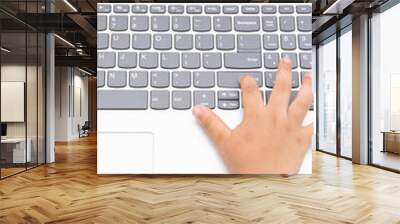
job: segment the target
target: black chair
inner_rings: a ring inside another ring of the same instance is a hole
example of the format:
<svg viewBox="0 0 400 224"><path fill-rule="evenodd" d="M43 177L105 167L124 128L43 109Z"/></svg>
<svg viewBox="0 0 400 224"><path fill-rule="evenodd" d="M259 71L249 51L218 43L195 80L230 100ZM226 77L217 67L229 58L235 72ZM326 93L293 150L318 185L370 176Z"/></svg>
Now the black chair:
<svg viewBox="0 0 400 224"><path fill-rule="evenodd" d="M79 133L79 138L83 137L87 137L89 134L90 125L89 121L85 121L84 125L80 127L78 125Z"/></svg>

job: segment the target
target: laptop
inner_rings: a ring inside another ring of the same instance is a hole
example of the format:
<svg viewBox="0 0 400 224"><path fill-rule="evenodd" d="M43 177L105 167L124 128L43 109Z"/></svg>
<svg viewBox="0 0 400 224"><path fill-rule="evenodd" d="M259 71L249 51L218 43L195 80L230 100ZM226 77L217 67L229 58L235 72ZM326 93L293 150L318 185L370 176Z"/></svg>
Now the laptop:
<svg viewBox="0 0 400 224"><path fill-rule="evenodd" d="M293 65L292 99L297 95L304 73L312 69L311 19L312 7L310 3L242 3L99 3L97 7L98 53L97 75L98 97L97 170L98 174L229 174L228 170L211 142L193 117L191 110L194 105L201 104L208 106L232 128L239 124L242 118L242 107L239 80L242 75L250 75L255 78L260 88L260 92L266 104L273 87L278 63L281 57L289 57ZM300 173L311 173L311 148L303 161ZM310 110L304 122L308 123L314 121L314 112Z"/></svg>

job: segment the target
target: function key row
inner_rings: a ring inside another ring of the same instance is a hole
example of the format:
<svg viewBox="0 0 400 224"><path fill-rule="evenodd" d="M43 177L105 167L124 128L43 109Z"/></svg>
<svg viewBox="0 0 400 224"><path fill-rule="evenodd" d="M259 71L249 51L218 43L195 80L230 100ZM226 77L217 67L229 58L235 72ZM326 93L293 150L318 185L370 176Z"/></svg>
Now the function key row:
<svg viewBox="0 0 400 224"><path fill-rule="evenodd" d="M158 5L154 4L149 7L146 5L134 5L122 4L116 4L112 9L112 5L102 4L98 4L97 9L97 13L111 13L112 10L115 13L129 13L129 12L141 14L149 12L153 14L162 14L166 13L175 14L183 14L186 9L186 13L191 14L199 14L203 13L203 9L205 14L220 14L221 12L224 14L235 14L239 13L239 7L235 5L225 5L221 7L220 5L205 5L204 7L201 5L186 5L186 7L184 5ZM258 5L253 4L249 5L242 5L240 9L243 14L257 14L261 11L262 14L274 14L278 12L282 14L291 14L295 12L299 14L308 14L312 12L312 8L311 5L297 5L296 7L293 5L282 5L278 6L272 5Z"/></svg>

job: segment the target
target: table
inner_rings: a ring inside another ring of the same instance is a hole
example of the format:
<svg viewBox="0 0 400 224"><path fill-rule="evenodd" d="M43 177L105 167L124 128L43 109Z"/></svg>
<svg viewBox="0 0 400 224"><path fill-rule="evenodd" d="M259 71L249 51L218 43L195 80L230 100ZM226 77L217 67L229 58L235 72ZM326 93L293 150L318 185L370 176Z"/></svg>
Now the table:
<svg viewBox="0 0 400 224"><path fill-rule="evenodd" d="M383 151L381 152L390 152L398 154L400 154L400 131L384 131L380 132L383 133Z"/></svg>

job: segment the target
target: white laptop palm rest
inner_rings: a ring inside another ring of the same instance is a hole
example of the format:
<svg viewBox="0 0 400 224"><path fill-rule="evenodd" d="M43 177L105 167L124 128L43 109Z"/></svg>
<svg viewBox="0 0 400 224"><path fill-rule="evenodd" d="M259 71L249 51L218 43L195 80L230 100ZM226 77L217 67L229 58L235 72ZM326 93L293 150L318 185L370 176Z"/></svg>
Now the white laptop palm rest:
<svg viewBox="0 0 400 224"><path fill-rule="evenodd" d="M239 80L242 75L252 75L256 80L266 104L268 99L274 84L277 65L281 57L289 56L293 63L292 99L297 94L304 73L311 70L311 4L274 4L270 3L252 4L227 4L211 3L207 4L175 3L160 4L154 3L98 3L98 72L97 76L98 88L98 151L97 174L225 174L229 172L212 144L193 117L191 110L194 105L203 104L211 108L232 128L239 124L242 118L241 98ZM303 162L300 173L311 173L312 157L310 148ZM314 121L314 112L310 110L304 122L309 123Z"/></svg>

